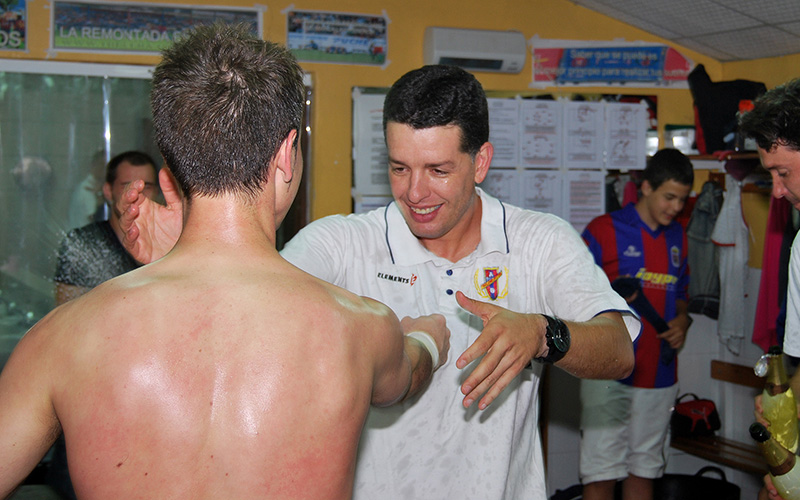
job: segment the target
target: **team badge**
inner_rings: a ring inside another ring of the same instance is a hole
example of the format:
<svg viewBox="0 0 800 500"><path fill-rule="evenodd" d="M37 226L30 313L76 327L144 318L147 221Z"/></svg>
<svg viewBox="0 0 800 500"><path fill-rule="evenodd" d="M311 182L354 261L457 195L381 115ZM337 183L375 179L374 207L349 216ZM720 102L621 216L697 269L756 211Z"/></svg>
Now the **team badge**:
<svg viewBox="0 0 800 500"><path fill-rule="evenodd" d="M508 269L505 267L501 268L497 267L487 267L482 269L478 269L475 273L474 278L475 286L478 294L483 298L493 300L501 299L506 297L508 292Z"/></svg>
<svg viewBox="0 0 800 500"><path fill-rule="evenodd" d="M670 249L670 254L672 266L676 268L680 266L680 249L676 246L672 246Z"/></svg>

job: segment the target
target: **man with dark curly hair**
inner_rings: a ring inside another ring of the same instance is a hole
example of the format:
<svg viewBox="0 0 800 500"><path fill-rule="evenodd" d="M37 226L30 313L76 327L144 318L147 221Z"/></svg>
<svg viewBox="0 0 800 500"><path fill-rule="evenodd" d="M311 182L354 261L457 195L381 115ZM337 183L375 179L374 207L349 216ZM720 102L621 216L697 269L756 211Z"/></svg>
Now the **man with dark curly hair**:
<svg viewBox="0 0 800 500"><path fill-rule="evenodd" d="M740 131L747 136L755 139L762 166L772 175L772 195L776 198L786 198L796 209L800 209L800 79L794 79L769 91L757 99L752 110L743 115L740 121ZM800 358L800 237L796 237L792 245L787 292L785 335L783 349L784 353ZM765 480L767 492L763 491L758 498L764 498L768 493L770 499L780 499L779 493L766 475ZM800 394L800 370L797 370L791 381L791 386L794 394ZM762 414L760 394L756 399L756 418L765 423Z"/></svg>

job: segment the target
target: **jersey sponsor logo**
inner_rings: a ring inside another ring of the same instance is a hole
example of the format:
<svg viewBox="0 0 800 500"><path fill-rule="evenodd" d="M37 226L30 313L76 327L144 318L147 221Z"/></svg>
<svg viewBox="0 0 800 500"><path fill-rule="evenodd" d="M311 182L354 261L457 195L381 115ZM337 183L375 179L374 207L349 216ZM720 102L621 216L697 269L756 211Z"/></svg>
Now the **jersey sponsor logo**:
<svg viewBox="0 0 800 500"><path fill-rule="evenodd" d="M493 300L501 299L506 297L508 292L508 269L504 266L502 270L498 267L486 267L482 269L478 269L475 273L474 278L475 286L478 293L482 298Z"/></svg>
<svg viewBox="0 0 800 500"><path fill-rule="evenodd" d="M643 254L633 245L629 245L625 251L623 253L624 256L629 257L639 257Z"/></svg>
<svg viewBox="0 0 800 500"><path fill-rule="evenodd" d="M377 278L385 280L395 282L403 284L408 284L409 286L413 286L417 279L416 275L412 273L410 277L405 277L395 276L387 273L377 272Z"/></svg>
<svg viewBox="0 0 800 500"><path fill-rule="evenodd" d="M672 246L670 249L670 255L672 266L676 268L680 266L680 249L676 246Z"/></svg>
<svg viewBox="0 0 800 500"><path fill-rule="evenodd" d="M646 270L646 268L640 268L636 273L635 277L641 280L645 286L647 283L653 287L661 288L665 288L678 282L678 277L668 274L651 272Z"/></svg>

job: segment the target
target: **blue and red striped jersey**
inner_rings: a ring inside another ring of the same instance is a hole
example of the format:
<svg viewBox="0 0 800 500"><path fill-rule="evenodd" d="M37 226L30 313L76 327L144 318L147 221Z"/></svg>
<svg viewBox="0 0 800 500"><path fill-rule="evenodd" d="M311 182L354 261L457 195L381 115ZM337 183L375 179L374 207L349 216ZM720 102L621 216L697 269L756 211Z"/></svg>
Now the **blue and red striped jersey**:
<svg viewBox="0 0 800 500"><path fill-rule="evenodd" d="M682 226L674 221L653 231L642 220L632 203L617 211L597 217L589 223L582 235L596 261L611 281L619 277L639 277L644 294L665 321L670 322L676 315L676 300L687 300L689 273L687 262L687 239ZM634 343L636 361L633 373L621 382L637 387L648 388L668 387L677 383L677 356L668 366L660 362L661 340L657 338L655 327L642 317L643 331Z"/></svg>

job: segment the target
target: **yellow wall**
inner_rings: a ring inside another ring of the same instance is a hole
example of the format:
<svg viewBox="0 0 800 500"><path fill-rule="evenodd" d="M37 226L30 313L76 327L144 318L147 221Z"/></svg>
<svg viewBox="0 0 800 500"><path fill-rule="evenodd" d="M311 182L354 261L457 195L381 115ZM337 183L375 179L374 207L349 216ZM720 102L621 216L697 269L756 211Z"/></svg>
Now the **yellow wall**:
<svg viewBox="0 0 800 500"><path fill-rule="evenodd" d="M662 43L666 41L565 0L494 0L454 0L442 2L397 0L372 1L364 0L309 0L298 3L257 2L238 0L212 2L201 0L171 0L163 3L192 5L265 6L264 23L265 38L284 42L286 38L286 17L281 11L291 5L298 10L318 10L386 15L390 21L388 35L388 64L386 68L315 63L303 63L304 69L313 75L315 95L312 142L312 218L350 211L351 162L352 86L388 87L405 72L423 64L423 34L427 26L518 30L528 38L534 37L585 40L641 40ZM750 62L723 64L691 51L676 47L682 54L698 63L703 63L713 81L735 78L757 79L773 86L793 76L788 71L797 64L785 64L783 59L769 59ZM658 121L661 128L666 124L693 124L691 96L689 90L613 88L580 88L581 93L622 92L632 94L653 94L658 96ZM0 58L46 59L49 35L49 1L29 1L28 36L29 52L25 54L0 51ZM487 90L530 91L531 66L530 57L520 74L477 73L477 77ZM51 60L154 65L159 61L156 56L131 56L59 53ZM574 89L565 89L562 93L573 93Z"/></svg>

